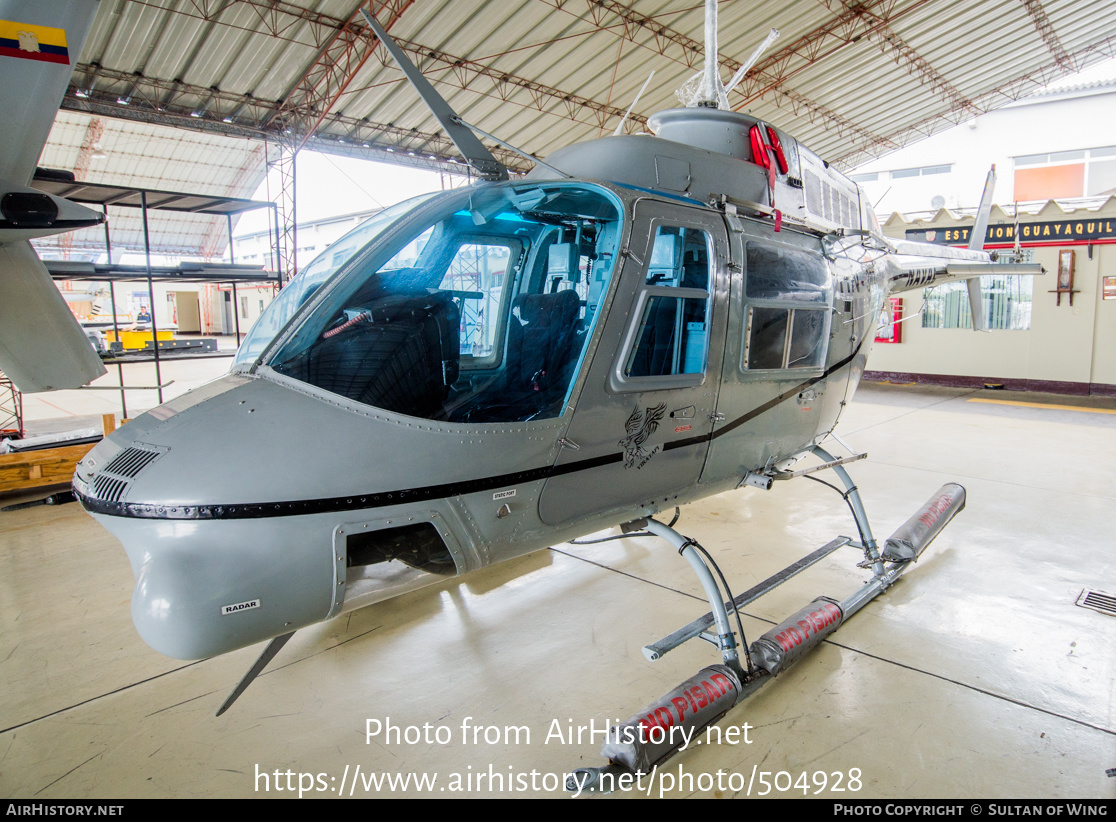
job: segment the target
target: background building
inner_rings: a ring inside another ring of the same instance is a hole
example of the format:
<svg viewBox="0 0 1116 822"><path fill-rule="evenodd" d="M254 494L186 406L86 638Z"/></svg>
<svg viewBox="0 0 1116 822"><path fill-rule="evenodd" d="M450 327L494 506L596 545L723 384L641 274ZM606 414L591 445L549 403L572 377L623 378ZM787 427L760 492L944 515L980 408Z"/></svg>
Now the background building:
<svg viewBox="0 0 1116 822"><path fill-rule="evenodd" d="M958 126L858 167L850 175L862 186L879 214L922 212L977 206L988 169L995 164L998 176L995 201L1002 204L1039 200L1105 196L1116 192L1116 79L1056 87L987 113Z"/></svg>
<svg viewBox="0 0 1116 822"><path fill-rule="evenodd" d="M973 334L963 282L896 297L905 317L894 344L878 343L868 361L868 378L962 385L998 384L1013 388L1083 394L1116 394L1116 200L1116 81L1106 79L1051 88L862 166L852 174L875 204L888 237L966 246L987 171L995 164L998 178L986 249L1011 252L1017 237L1025 255L1047 268L1045 277L984 277L982 283L989 333Z"/></svg>
<svg viewBox="0 0 1116 822"><path fill-rule="evenodd" d="M896 344L877 343L869 359L867 377L952 385L999 384L1005 387L1066 393L1116 395L1116 197L1099 200L1051 201L1036 207L1005 210L994 206L989 228L989 248L1010 252L1018 229L1022 250L1048 272L1042 277L983 277L982 288L989 332L973 332L964 282L906 294L898 299L905 319ZM885 234L891 237L954 244L965 244L974 218L943 209L928 219L908 221L896 213L885 223Z"/></svg>

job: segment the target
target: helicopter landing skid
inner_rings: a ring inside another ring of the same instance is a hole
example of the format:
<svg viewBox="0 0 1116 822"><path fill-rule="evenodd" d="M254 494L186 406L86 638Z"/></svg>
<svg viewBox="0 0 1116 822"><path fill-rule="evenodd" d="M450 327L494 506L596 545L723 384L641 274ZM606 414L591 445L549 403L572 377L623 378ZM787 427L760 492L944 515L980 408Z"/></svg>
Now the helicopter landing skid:
<svg viewBox="0 0 1116 822"><path fill-rule="evenodd" d="M625 524L625 531L641 528L670 542L698 574L712 611L668 636L644 647L644 654L652 661L696 636L713 643L721 653L722 663L704 668L623 723L610 727L601 754L610 761L606 766L576 769L567 777L566 788L572 792L609 792L656 768L675 753L687 747L696 734L725 715L727 711L806 655L865 605L893 584L965 505L965 488L955 483L946 484L878 548L854 482L840 464L820 447L813 451L832 467L846 489L844 496L853 512L861 538L859 544L848 537L839 537L737 597L725 601L697 542L652 519ZM820 596L743 649L744 665L728 616L738 610L847 544L862 549L865 560L857 565L872 570L872 578L843 601Z"/></svg>

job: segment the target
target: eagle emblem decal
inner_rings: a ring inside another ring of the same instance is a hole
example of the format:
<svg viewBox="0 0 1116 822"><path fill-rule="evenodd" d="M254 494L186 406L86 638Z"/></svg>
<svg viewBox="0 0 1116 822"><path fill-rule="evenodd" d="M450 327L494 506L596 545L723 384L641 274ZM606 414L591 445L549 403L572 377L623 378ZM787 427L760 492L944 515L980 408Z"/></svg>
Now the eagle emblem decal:
<svg viewBox="0 0 1116 822"><path fill-rule="evenodd" d="M627 436L617 442L625 451L624 462L626 469L634 466L640 468L656 453L661 449L659 445L650 450L644 449L643 445L657 429L665 414L666 404L662 403L652 408L647 408L642 411L637 406L628 419L625 425Z"/></svg>

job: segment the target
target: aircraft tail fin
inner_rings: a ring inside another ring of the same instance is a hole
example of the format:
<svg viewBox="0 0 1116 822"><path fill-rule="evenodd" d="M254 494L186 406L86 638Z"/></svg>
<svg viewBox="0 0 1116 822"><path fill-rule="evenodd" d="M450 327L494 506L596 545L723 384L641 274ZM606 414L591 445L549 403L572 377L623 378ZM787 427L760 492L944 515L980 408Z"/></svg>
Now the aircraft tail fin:
<svg viewBox="0 0 1116 822"><path fill-rule="evenodd" d="M993 163L987 176L979 207L970 236L968 248L974 251L982 251L986 237L996 180L995 166ZM974 330L983 331L987 330L987 326L979 280L971 279L966 283Z"/></svg>
<svg viewBox="0 0 1116 822"><path fill-rule="evenodd" d="M967 294L970 307L971 317L974 331L984 331L988 330L985 318L984 305L980 280L976 278L966 280Z"/></svg>
<svg viewBox="0 0 1116 822"><path fill-rule="evenodd" d="M898 292L924 288L965 279L974 330L987 330L979 277L990 275L1040 275L1046 272L1040 264L1008 263L993 262L988 253L983 251L989 221L996 178L994 164L987 177L967 249L910 241L890 241L891 251L884 259L889 292Z"/></svg>
<svg viewBox="0 0 1116 822"><path fill-rule="evenodd" d="M18 46L7 40L0 75L0 104L5 115L0 121L0 178L20 186L29 185L54 121L58 105L63 97L97 9L97 0L41 0L31 3L14 0L0 0L0 20L9 29L4 38L20 37Z"/></svg>

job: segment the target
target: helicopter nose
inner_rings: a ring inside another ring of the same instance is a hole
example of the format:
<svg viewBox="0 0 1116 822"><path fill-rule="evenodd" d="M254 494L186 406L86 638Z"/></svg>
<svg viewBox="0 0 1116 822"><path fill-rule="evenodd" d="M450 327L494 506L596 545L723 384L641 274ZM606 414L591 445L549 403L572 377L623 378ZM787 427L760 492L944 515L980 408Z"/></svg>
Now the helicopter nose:
<svg viewBox="0 0 1116 822"><path fill-rule="evenodd" d="M157 651L182 660L204 658L269 639L456 573L467 561L446 517L420 491L432 460L457 433L432 434L401 419L397 421L354 412L276 383L231 375L161 406L118 429L90 452L75 473L73 487L78 500L126 549L136 581L132 604L133 621L144 640ZM316 428L330 432L330 437L306 437L306 431ZM214 454L224 468L214 471Z"/></svg>
<svg viewBox="0 0 1116 822"><path fill-rule="evenodd" d="M228 377L216 385L150 412L117 430L91 452L75 474L74 489L85 508L124 545L135 577L131 611L138 633L154 650L178 659L201 659L249 645L324 619L341 604L344 567L334 559L332 532L336 523L326 514L265 516L263 504L247 505L235 496L265 454L270 454L260 429L239 427L231 433L219 424L243 408L258 409L252 417L264 417L275 404L245 397L245 382ZM206 446L217 436L223 437L218 448L228 470L216 473L203 465L215 449ZM269 481L280 473L278 464L260 470ZM285 489L265 489L266 498L282 500Z"/></svg>
<svg viewBox="0 0 1116 822"><path fill-rule="evenodd" d="M321 552L320 541L311 539L304 524L288 522L280 526L241 522L163 522L146 531L134 522L116 530L136 573L131 609L137 631L148 645L161 653L181 660L206 658L265 640L326 618L337 603L334 565Z"/></svg>

